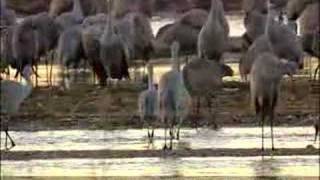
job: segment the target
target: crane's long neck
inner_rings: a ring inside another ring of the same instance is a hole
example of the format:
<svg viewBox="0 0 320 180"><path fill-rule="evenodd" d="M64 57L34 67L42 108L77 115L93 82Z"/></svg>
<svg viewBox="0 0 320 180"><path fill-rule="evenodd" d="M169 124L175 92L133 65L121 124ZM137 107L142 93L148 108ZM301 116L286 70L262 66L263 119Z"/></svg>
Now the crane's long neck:
<svg viewBox="0 0 320 180"><path fill-rule="evenodd" d="M271 4L270 0L267 0L267 6L268 10L266 23L265 28L265 29L264 33L268 41L268 45L270 48L271 50L272 48L270 40L270 26L271 26L273 21L271 9Z"/></svg>
<svg viewBox="0 0 320 180"><path fill-rule="evenodd" d="M6 10L6 0L2 0L0 1L1 5L0 3L0 10L2 16L5 12Z"/></svg>
<svg viewBox="0 0 320 180"><path fill-rule="evenodd" d="M171 58L173 62L172 61L173 67L172 65L173 70L179 71L180 73L180 61L178 57L179 50L180 46L178 42L176 40L171 46Z"/></svg>
<svg viewBox="0 0 320 180"><path fill-rule="evenodd" d="M108 0L107 3L108 10L109 14L108 16L108 20L106 24L105 31L104 33L106 34L110 34L114 33L113 22L113 17L111 12L112 8L113 2L112 0Z"/></svg>
<svg viewBox="0 0 320 180"><path fill-rule="evenodd" d="M148 88L149 90L153 90L154 89L153 86L153 67L150 63L148 66Z"/></svg>
<svg viewBox="0 0 320 180"><path fill-rule="evenodd" d="M84 15L80 1L81 0L73 0L73 11L72 9L73 15L74 13L77 17L82 18L84 17Z"/></svg>
<svg viewBox="0 0 320 180"><path fill-rule="evenodd" d="M209 15L209 19L210 17L209 22L212 23L217 22L221 16L222 15L224 15L220 13L223 13L223 9L222 2L219 0L211 0L211 7Z"/></svg>
<svg viewBox="0 0 320 180"><path fill-rule="evenodd" d="M264 32L267 36L270 31L270 26L272 25L273 19L272 15L271 4L270 0L267 0L267 6L268 10L266 23L265 28L265 32Z"/></svg>

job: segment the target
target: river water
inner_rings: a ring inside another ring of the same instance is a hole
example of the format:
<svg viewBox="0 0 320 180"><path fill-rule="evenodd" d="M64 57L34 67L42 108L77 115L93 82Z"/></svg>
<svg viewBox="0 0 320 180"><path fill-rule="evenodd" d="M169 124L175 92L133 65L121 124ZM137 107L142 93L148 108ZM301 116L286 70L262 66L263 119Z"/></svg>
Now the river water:
<svg viewBox="0 0 320 180"><path fill-rule="evenodd" d="M161 149L163 145L164 135L163 129L156 129L154 142L152 145L148 144L147 133L147 129L131 129L127 130L115 130L111 131L95 130L78 130L44 131L28 132L20 131L16 132L16 131L10 133L18 145L10 151L31 151L78 150L101 150L105 149L114 150L136 150ZM212 149L217 148L240 149L249 148L261 148L261 128L257 127L247 127L231 128L223 128L218 131L204 128L196 130L194 129L181 129L181 140L174 143L176 149L183 149L187 148L194 149L208 148ZM308 145L312 144L319 148L318 144L313 144L314 136L314 129L311 127L274 127L275 145L278 148L304 148ZM266 126L265 131L265 138L266 147L271 147L270 128ZM1 133L1 147L3 147L5 134Z"/></svg>
<svg viewBox="0 0 320 180"><path fill-rule="evenodd" d="M2 161L1 174L5 175L24 176L126 176L240 176L263 176L267 175L278 176L317 176L319 173L319 156L278 156L276 157L233 157L197 157L176 158L172 157L162 158L157 157L151 158L92 159L40 159L28 161ZM100 150L104 149L113 150L136 150L161 149L163 142L163 130L156 128L155 135L155 141L152 146L147 142L146 130L140 129L128 129L130 130L98 131L75 130L69 131L62 131L12 132L11 134L18 145L10 151L50 151L95 150ZM183 129L181 135L181 140L174 143L174 149L180 149L189 148L194 149L207 148L211 149L222 148L232 149L253 148L260 148L261 139L261 129L256 127L242 128L223 128L217 131L203 128L198 130L192 129ZM304 148L310 144L319 149L319 144L313 144L314 132L312 127L277 127L274 129L275 135L275 144L276 148ZM269 128L266 128L266 146L270 149L270 133ZM1 147L3 147L4 138L4 134L1 134Z"/></svg>
<svg viewBox="0 0 320 180"><path fill-rule="evenodd" d="M31 176L175 176L173 177L182 176L300 176L304 177L311 176L315 177L319 175L319 170L318 166L319 160L318 156L282 156L278 157L263 157L217 157L197 158L193 157L183 158L141 158L119 159L66 159L44 160L20 161L2 161L2 175Z"/></svg>

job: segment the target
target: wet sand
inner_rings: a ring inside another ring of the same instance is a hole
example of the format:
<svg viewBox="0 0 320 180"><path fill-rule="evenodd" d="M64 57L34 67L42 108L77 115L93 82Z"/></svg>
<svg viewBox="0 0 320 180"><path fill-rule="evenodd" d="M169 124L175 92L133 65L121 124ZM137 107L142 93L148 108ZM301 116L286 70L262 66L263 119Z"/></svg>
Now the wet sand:
<svg viewBox="0 0 320 180"><path fill-rule="evenodd" d="M58 87L49 88L41 87L34 90L31 97L26 100L22 105L20 112L16 116L12 117L9 124L11 130L20 131L54 130L73 129L88 129L92 130L103 129L103 130L136 128L143 128L144 124L139 118L137 111L137 98L139 93L144 89L142 84L129 83L124 81L113 87L101 88L95 85L89 84L75 84L70 91L61 91ZM213 100L214 104L213 110L214 114L208 114L206 105L202 104L202 114L196 115L191 112L187 120L185 120L183 126L188 127L205 126L215 128L216 124L220 127L260 126L255 117L253 108L250 103L250 96L248 84L228 80L225 84L225 89L218 94ZM281 88L280 100L276 111L275 126L309 126L313 124L313 121L319 117L319 95L312 93L311 84L307 78L297 78L294 84L294 90L289 79L285 79ZM157 127L163 127L159 120L155 125Z"/></svg>
<svg viewBox="0 0 320 180"><path fill-rule="evenodd" d="M304 155L319 155L320 152L319 149L312 148L301 149L297 148L298 149L276 149L274 152L270 149L266 149L263 153L260 149L206 149L190 150L192 149L180 150L167 151L159 150L144 150L140 151L128 150L115 151L109 150L96 150L88 151L90 150L76 151L46 151L48 152L38 151L19 152L3 151L1 153L1 160L20 160L27 161L25 160L46 159L60 159L69 158L73 159L82 158L102 159L119 158L128 158L151 157L164 157L168 156L173 157L218 157L225 156L238 157L259 156L263 155L268 156L281 156Z"/></svg>

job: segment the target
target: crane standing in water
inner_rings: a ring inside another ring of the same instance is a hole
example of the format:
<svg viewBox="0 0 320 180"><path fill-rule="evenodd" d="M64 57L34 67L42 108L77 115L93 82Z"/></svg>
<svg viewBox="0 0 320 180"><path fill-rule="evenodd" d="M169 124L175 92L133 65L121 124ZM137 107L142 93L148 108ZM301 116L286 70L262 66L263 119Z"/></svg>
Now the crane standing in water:
<svg viewBox="0 0 320 180"><path fill-rule="evenodd" d="M264 121L267 116L269 116L270 124L271 128L272 150L274 150L273 125L274 111L277 104L279 91L280 82L284 74L293 75L298 68L297 62L283 62L276 54L273 45L271 41L272 36L270 34L270 26L272 22L270 11L271 7L270 0L268 0L268 12L267 23L265 29L265 33L267 41L267 45L270 51L266 51L257 56L252 66L250 80L250 89L252 100L255 106L256 116L260 117L262 130L262 151L264 151Z"/></svg>
<svg viewBox="0 0 320 180"><path fill-rule="evenodd" d="M180 47L179 43L175 41L171 46L172 62L172 70L164 74L161 78L159 84L159 112L161 121L165 124L165 144L163 148L165 150L167 149L172 150L172 141L174 137L174 126L176 126L177 134L177 139L179 139L180 127L183 121L187 116L189 112L189 108L191 100L191 98L186 89L183 79L182 73L180 69L180 64L178 56L179 48ZM170 142L169 148L168 149L166 141L167 139L167 130L169 124Z"/></svg>
<svg viewBox="0 0 320 180"><path fill-rule="evenodd" d="M6 151L15 146L15 144L8 132L9 130L9 125L10 117L15 114L18 113L21 103L31 94L32 90L32 86L31 82L30 77L32 73L32 69L30 65L26 65L22 71L22 75L24 79L23 83L19 83L14 81L5 80L1 80L1 114L7 115L7 121L3 122L5 123L4 127L4 131L6 135L5 141L5 145ZM11 142L11 146L9 149L7 145L7 140L8 138Z"/></svg>
<svg viewBox="0 0 320 180"><path fill-rule="evenodd" d="M152 64L148 63L147 65L148 73L148 89L140 93L138 101L139 113L140 117L142 121L147 123L148 129L148 137L150 142L154 141L153 140L154 134L154 127L153 125L155 120L157 120L158 115L157 113L158 97L158 92L157 87L153 82L153 68ZM151 134L150 131L150 126L151 128Z"/></svg>

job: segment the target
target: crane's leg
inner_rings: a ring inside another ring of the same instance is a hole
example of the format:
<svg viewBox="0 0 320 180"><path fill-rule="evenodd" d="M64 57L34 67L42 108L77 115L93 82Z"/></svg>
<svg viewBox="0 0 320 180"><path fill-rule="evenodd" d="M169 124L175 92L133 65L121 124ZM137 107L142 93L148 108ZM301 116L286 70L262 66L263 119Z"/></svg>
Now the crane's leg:
<svg viewBox="0 0 320 180"><path fill-rule="evenodd" d="M197 107L195 108L197 108L196 112L199 117L200 112L201 100L199 96L197 98Z"/></svg>
<svg viewBox="0 0 320 180"><path fill-rule="evenodd" d="M315 82L317 79L318 71L320 71L320 62L315 70L314 79ZM320 77L320 72L319 75ZM320 78L319 79L320 81Z"/></svg>
<svg viewBox="0 0 320 180"><path fill-rule="evenodd" d="M273 128L273 115L271 115L270 119L271 133L272 147L272 151L274 151L275 150L274 145L274 141Z"/></svg>
<svg viewBox="0 0 320 180"><path fill-rule="evenodd" d="M164 119L165 125L164 133L165 143L163 149L163 150L167 150L168 149L166 141L167 139L167 119L166 118Z"/></svg>
<svg viewBox="0 0 320 180"><path fill-rule="evenodd" d="M153 141L154 135L154 127L152 125L152 131L151 136Z"/></svg>
<svg viewBox="0 0 320 180"><path fill-rule="evenodd" d="M35 79L36 77L35 86L38 87L38 76L36 75ZM35 70L36 74L39 74L38 73L38 64L35 65Z"/></svg>
<svg viewBox="0 0 320 180"><path fill-rule="evenodd" d="M5 133L5 150L9 149L7 147L7 142L8 136L7 138L7 133ZM5 132L6 132L6 131L5 130Z"/></svg>
<svg viewBox="0 0 320 180"><path fill-rule="evenodd" d="M274 95L271 106L271 109L269 109L269 116L270 120L271 132L272 148L272 152L273 151L275 150L274 145L274 141L273 128L274 112L276 104L277 104L278 96L277 90L275 93L274 91Z"/></svg>
<svg viewBox="0 0 320 180"><path fill-rule="evenodd" d="M49 80L49 84L52 88L53 84L52 80L53 72L53 61L54 63L55 54L54 53L56 52L51 52L50 55L51 59L50 57L50 65Z"/></svg>
<svg viewBox="0 0 320 180"><path fill-rule="evenodd" d="M316 125L314 125L315 130L315 134L314 143L316 143L319 131L319 127L316 123Z"/></svg>
<svg viewBox="0 0 320 180"><path fill-rule="evenodd" d="M263 152L264 150L264 117L263 113L260 113L261 117L261 121L262 133L262 148L261 148Z"/></svg>
<svg viewBox="0 0 320 180"><path fill-rule="evenodd" d="M170 141L169 150L172 150L174 135L174 126L173 122L175 121L172 121L172 124L170 126Z"/></svg>
<svg viewBox="0 0 320 180"><path fill-rule="evenodd" d="M49 65L48 58L48 54L46 54L45 58L44 56L45 60L46 72L47 83L49 87L50 86L49 77L49 70L48 63Z"/></svg>
<svg viewBox="0 0 320 180"><path fill-rule="evenodd" d="M259 116L261 116L260 118L261 122L260 122L261 124L262 132L261 136L262 140L262 151L264 151L264 128L263 130L264 120L263 113L261 111L261 106L260 106L258 98L255 98L255 106L256 116L258 120Z"/></svg>
<svg viewBox="0 0 320 180"><path fill-rule="evenodd" d="M8 150L14 147L15 145L14 141L13 140L9 134L8 131L9 131L9 127L8 123L10 122L10 117L8 117L8 121L6 122L5 123L5 135L6 133L5 142L5 149ZM11 146L9 149L7 144L7 140L8 138L11 142Z"/></svg>
<svg viewBox="0 0 320 180"><path fill-rule="evenodd" d="M5 132L6 134L6 149L8 150L14 147L15 145L14 141L13 140L9 134L8 132L8 128ZM7 139L8 137L11 142L11 146L9 149L7 146Z"/></svg>

